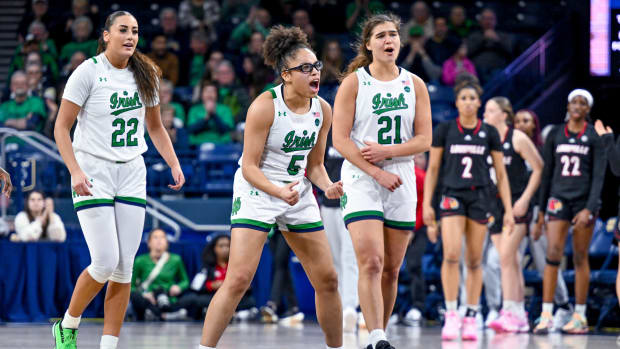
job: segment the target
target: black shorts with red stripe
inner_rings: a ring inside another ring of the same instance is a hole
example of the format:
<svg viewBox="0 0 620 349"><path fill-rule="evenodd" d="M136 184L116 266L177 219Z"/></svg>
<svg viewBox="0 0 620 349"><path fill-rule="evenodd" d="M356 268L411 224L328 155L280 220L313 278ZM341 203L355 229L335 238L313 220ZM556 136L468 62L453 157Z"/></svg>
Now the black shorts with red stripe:
<svg viewBox="0 0 620 349"><path fill-rule="evenodd" d="M488 187L477 187L470 189L455 189L445 188L439 203L440 217L459 216L464 216L473 220L481 224L487 224L490 216L489 209L492 198L491 192Z"/></svg>
<svg viewBox="0 0 620 349"><path fill-rule="evenodd" d="M492 235L501 233L503 229L503 223L504 209L503 204L500 197L496 197L494 201L491 205L491 211L490 209L491 216L489 219L489 233ZM525 216L515 217L515 224L528 224L532 221L533 207L531 203L526 213ZM514 203L519 199L520 195L512 197L512 204L514 210Z"/></svg>
<svg viewBox="0 0 620 349"><path fill-rule="evenodd" d="M550 196L547 202L546 211L549 220L562 220L572 222L573 218L582 210L586 208L587 198L576 199L570 200L564 199L558 196ZM597 210L591 214L590 224L592 224L596 221L598 210Z"/></svg>

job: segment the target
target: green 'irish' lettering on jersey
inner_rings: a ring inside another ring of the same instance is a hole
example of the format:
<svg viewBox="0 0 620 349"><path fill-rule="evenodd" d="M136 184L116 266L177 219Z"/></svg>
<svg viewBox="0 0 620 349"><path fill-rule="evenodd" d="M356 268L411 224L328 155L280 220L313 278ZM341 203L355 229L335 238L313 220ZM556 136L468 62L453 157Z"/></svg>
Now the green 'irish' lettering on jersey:
<svg viewBox="0 0 620 349"><path fill-rule="evenodd" d="M376 115L379 115L386 112L403 109L407 109L408 105L405 100L404 93L400 93L399 97L394 97L389 93L384 97L379 93L374 95L372 101L373 105L372 106Z"/></svg>
<svg viewBox="0 0 620 349"><path fill-rule="evenodd" d="M286 153L303 150L310 150L314 147L316 138L316 132L313 132L311 136L308 136L308 131L304 130L303 132L303 136L299 136L295 134L295 131L290 131L285 137L281 150Z"/></svg>
<svg viewBox="0 0 620 349"><path fill-rule="evenodd" d="M132 97L128 97L128 91L123 91L123 97L119 97L118 93L115 92L110 98L110 107L113 111L111 115L117 116L125 112L141 108L143 105L140 100L137 90Z"/></svg>

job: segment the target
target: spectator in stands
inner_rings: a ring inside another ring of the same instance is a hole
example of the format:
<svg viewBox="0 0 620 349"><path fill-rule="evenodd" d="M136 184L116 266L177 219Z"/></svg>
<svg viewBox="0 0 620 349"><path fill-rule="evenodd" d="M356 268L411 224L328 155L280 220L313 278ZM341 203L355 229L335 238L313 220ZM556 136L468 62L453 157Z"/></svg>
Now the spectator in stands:
<svg viewBox="0 0 620 349"><path fill-rule="evenodd" d="M1 194L5 196L7 199L10 198L10 195L13 189L12 180L11 182L10 174L4 169L0 167L0 182L2 182L2 187Z"/></svg>
<svg viewBox="0 0 620 349"><path fill-rule="evenodd" d="M338 84L340 76L344 68L344 59L342 50L340 44L337 40L330 40L325 45L322 56L323 68L321 72L321 85L332 84Z"/></svg>
<svg viewBox="0 0 620 349"><path fill-rule="evenodd" d="M88 57L96 56L97 50L97 40L91 39L91 37L93 30L93 24L89 18L85 16L77 17L72 23L72 27L71 28L73 37L72 41L63 46L59 58L61 62L65 63L69 61L74 53L80 51L84 53Z"/></svg>
<svg viewBox="0 0 620 349"><path fill-rule="evenodd" d="M474 76L477 76L476 69L474 65L467 57L467 45L463 41L458 47L454 53L449 59L444 62L442 70L442 82L449 86L454 86L456 80L458 76L464 73L468 73Z"/></svg>
<svg viewBox="0 0 620 349"><path fill-rule="evenodd" d="M290 248L281 232L273 228L269 234L269 246L273 256L272 269L272 280L270 297L265 306L261 307L261 319L263 323L277 323L278 320L288 325L292 325L301 323L305 317L298 307L298 302L289 265L291 252ZM287 306L286 312L282 312L284 305ZM282 313L280 318L278 312Z"/></svg>
<svg viewBox="0 0 620 349"><path fill-rule="evenodd" d="M10 85L11 95L11 99L5 102L0 105L0 122L5 127L11 127L20 130L32 130L41 131L47 115L45 104L41 98L33 96L28 96L28 86L26 74L22 71L17 71L12 75Z"/></svg>
<svg viewBox="0 0 620 349"><path fill-rule="evenodd" d="M46 52L42 53L39 50L39 42L35 39L33 35L29 34L26 39L25 43L17 49L10 66L8 75L10 76L17 70L24 70L27 65L34 63L38 63L42 65L44 74L49 81L55 82L59 74L58 66L54 57L50 54Z"/></svg>
<svg viewBox="0 0 620 349"><path fill-rule="evenodd" d="M334 0L319 0L311 2L310 9L310 17L315 19L320 18L321 20L314 21L315 29L321 33L337 33L339 34L346 31L345 22L345 2Z"/></svg>
<svg viewBox="0 0 620 349"><path fill-rule="evenodd" d="M411 302L411 307L405 314L403 321L406 325L413 326L420 325L425 306L426 287L422 267L422 258L425 252L428 239L426 231L426 227L423 222L422 213L422 208L424 185L424 181L426 173L427 157L426 153L415 154L414 158L417 196L418 200L416 211L416 225L415 230L405 256L407 270L411 278L410 290Z"/></svg>
<svg viewBox="0 0 620 349"><path fill-rule="evenodd" d="M365 18L369 18L371 15L385 11L385 6L381 1L375 0L355 0L350 2L349 2L346 8L346 28L351 34L355 35L361 32L361 25Z"/></svg>
<svg viewBox="0 0 620 349"><path fill-rule="evenodd" d="M268 89L275 86L273 83L273 70L265 65L263 57L256 55L249 55L244 57L242 65L244 75L241 80L243 85L248 87L248 93L251 100L257 97L259 94Z"/></svg>
<svg viewBox="0 0 620 349"><path fill-rule="evenodd" d="M467 44L469 52L469 56L474 63L480 79L483 84L491 79L493 75L508 65L512 57L513 51L511 37L505 33L496 31L497 18L495 13L491 8L486 8L481 12L479 22L480 26L480 30L474 32L468 37Z"/></svg>
<svg viewBox="0 0 620 349"><path fill-rule="evenodd" d="M93 28L100 28L99 13L99 8L95 5L91 6L88 0L72 0L71 11L65 14L62 19L58 22L54 31L53 32L53 37L61 47L72 40L72 32L73 22L78 18L84 16L88 17L91 21ZM95 35L93 35L92 39L95 39Z"/></svg>
<svg viewBox="0 0 620 349"><path fill-rule="evenodd" d="M20 42L24 42L26 36L28 32L28 28L32 22L39 21L43 23L48 30L52 28L53 20L48 11L49 8L47 0L33 0L31 10L29 11L23 16L18 28L18 38Z"/></svg>
<svg viewBox="0 0 620 349"><path fill-rule="evenodd" d="M218 1L212 0L183 0L179 6L179 21L182 27L187 29L200 30L215 36L215 26L219 20L220 16L220 7Z"/></svg>
<svg viewBox="0 0 620 349"><path fill-rule="evenodd" d="M179 77L179 58L172 52L168 49L167 40L167 36L162 33L154 35L151 44L152 51L146 55L153 60L159 67L162 71L162 78L170 81L176 85Z"/></svg>
<svg viewBox="0 0 620 349"><path fill-rule="evenodd" d="M251 36L248 45L241 49L243 54L249 55L253 55L262 57L263 45L265 41L265 36L260 32L254 32Z"/></svg>
<svg viewBox="0 0 620 349"><path fill-rule="evenodd" d="M424 47L425 42L424 29L420 26L412 26L409 31L407 45L402 50L401 58L396 62L404 68L417 75L426 82L438 80L441 74L441 67L432 62Z"/></svg>
<svg viewBox="0 0 620 349"><path fill-rule="evenodd" d="M87 57L84 53L80 51L75 51L72 55L68 63L64 65L60 74L61 78L68 78L79 65L87 59Z"/></svg>
<svg viewBox="0 0 620 349"><path fill-rule="evenodd" d="M44 53L49 53L52 57L57 58L58 56L58 52L57 47L54 41L49 37L49 33L47 28L43 22L36 20L30 24L28 30L28 34L33 34L34 38L39 44L39 52Z"/></svg>
<svg viewBox="0 0 620 349"><path fill-rule="evenodd" d="M191 35L190 42L191 56L189 70L188 81L190 86L196 86L199 82L205 71L205 65L207 61L207 56L209 48L210 42L205 32L201 30L194 30Z"/></svg>
<svg viewBox="0 0 620 349"><path fill-rule="evenodd" d="M15 218L15 234L11 235L11 241L17 242L20 241L25 242L32 241L47 240L60 242L64 242L66 238L66 234L65 227L59 215L54 212L54 201L50 198L45 198L44 193L38 190L33 190L26 195L25 202L25 206L23 211L19 212Z"/></svg>
<svg viewBox="0 0 620 349"><path fill-rule="evenodd" d="M182 104L174 101L173 100L174 85L170 81L166 80L162 80L160 84L159 97L160 105L163 109L163 107L168 106L174 109L174 117L180 122L179 126L185 125L186 121L186 114L185 109Z"/></svg>
<svg viewBox="0 0 620 349"><path fill-rule="evenodd" d="M249 106L250 102L248 93L245 87L240 85L237 81L234 68L230 61L224 60L217 66L214 77L219 86L218 93L218 102L229 107L234 117L235 122L240 122L245 120L245 115Z"/></svg>
<svg viewBox="0 0 620 349"><path fill-rule="evenodd" d="M191 318L198 320L204 318L204 314L206 309L209 305L215 293L222 284L226 276L228 264L230 247L230 235L221 234L212 239L205 247L202 254L202 260L203 268L194 278L191 285L192 292L185 295L178 303L189 310ZM244 295L237 307L234 319L243 320L255 317L259 313L255 306L255 301L250 288Z"/></svg>
<svg viewBox="0 0 620 349"><path fill-rule="evenodd" d="M434 20L429 8L426 2L422 1L416 1L410 6L411 19L406 23L402 26L401 37L406 37L412 27L419 26L423 28L424 37L429 38L433 37L434 33Z"/></svg>
<svg viewBox="0 0 620 349"><path fill-rule="evenodd" d="M201 85L201 104L194 105L189 111L187 125L187 129L190 134L190 143L195 146L204 143L229 143L231 140L230 131L232 131L235 125L234 119L231 111L229 107L223 104L218 103L218 88L216 84L212 82L206 81Z"/></svg>
<svg viewBox="0 0 620 349"><path fill-rule="evenodd" d="M41 65L37 63L34 63L26 66L26 70L28 89L28 93L30 96L34 96L42 98L50 98L54 99L56 94L55 88L51 86L51 85L43 75L43 70Z"/></svg>
<svg viewBox="0 0 620 349"><path fill-rule="evenodd" d="M294 11L292 17L292 22L293 26L296 26L302 29L309 24L310 24L310 19L308 11L302 8L301 8Z"/></svg>
<svg viewBox="0 0 620 349"><path fill-rule="evenodd" d="M166 47L179 57L183 58L187 55L189 50L188 45L186 31L182 30L178 26L177 12L173 8L168 7L161 9L159 18L160 20L160 24L159 33L163 33L166 38Z"/></svg>
<svg viewBox="0 0 620 349"><path fill-rule="evenodd" d="M450 35L446 18L444 17L436 17L434 20L434 35L427 40L424 47L430 58L437 66L442 66L445 61L451 57L455 50L460 45L460 40L454 36Z"/></svg>
<svg viewBox="0 0 620 349"><path fill-rule="evenodd" d="M162 314L170 311L184 291L188 289L189 282L184 264L180 256L176 254L168 252L168 244L166 233L160 229L156 229L149 233L147 242L150 253L137 256L134 263L131 285L131 303L137 320L142 321L146 318L167 319L168 317ZM151 313L146 316L147 312Z"/></svg>
<svg viewBox="0 0 620 349"><path fill-rule="evenodd" d="M449 23L448 25L449 29L462 39L467 38L475 26L475 23L471 20L467 18L466 9L461 5L455 5L450 9Z"/></svg>
<svg viewBox="0 0 620 349"><path fill-rule="evenodd" d="M228 48L232 50L239 51L243 50L243 48L247 46L249 40L254 32L261 32L265 38L268 34L268 28L270 27L271 17L268 11L263 8L252 7L246 20L242 22L232 31L228 45Z"/></svg>
<svg viewBox="0 0 620 349"><path fill-rule="evenodd" d="M314 26L311 24L307 24L301 28L306 35L309 43L311 47L316 53L319 58L322 54L322 50L324 46L324 41L323 36L318 33L314 30Z"/></svg>
<svg viewBox="0 0 620 349"><path fill-rule="evenodd" d="M182 127L177 126L175 122L176 116L176 109L170 105L166 105L161 107L161 111L162 123L168 134L170 138L174 148L177 153L181 153L189 150L190 146L189 137L186 130Z"/></svg>
<svg viewBox="0 0 620 349"><path fill-rule="evenodd" d="M201 77L202 81L210 81L215 80L215 73L219 65L224 59L224 55L221 50L212 51L206 64L204 73ZM191 100L195 101L200 98L200 94L196 92ZM200 91L200 84L198 84L198 92Z"/></svg>

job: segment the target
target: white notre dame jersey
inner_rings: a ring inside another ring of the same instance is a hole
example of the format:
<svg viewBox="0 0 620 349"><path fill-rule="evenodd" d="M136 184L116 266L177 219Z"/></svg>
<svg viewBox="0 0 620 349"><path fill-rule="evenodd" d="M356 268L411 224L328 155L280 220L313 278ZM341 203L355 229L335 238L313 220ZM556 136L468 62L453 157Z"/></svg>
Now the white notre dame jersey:
<svg viewBox="0 0 620 349"><path fill-rule="evenodd" d="M82 62L69 78L62 97L76 104L81 107L77 120L77 124L74 135L73 145L74 151L82 151L106 160L126 162L132 160L146 151L147 147L144 137L145 105L138 92L137 85L131 70L127 68L123 69L118 69L111 65L103 53ZM158 97L153 105L159 104Z"/></svg>
<svg viewBox="0 0 620 349"><path fill-rule="evenodd" d="M269 90L273 98L274 108L274 118L266 142L259 167L267 178L271 180L284 181L298 180L304 177L308 155L316 144L323 121L323 115L320 100L316 97L311 99L311 105L308 112L304 114L296 114L287 107L283 97L283 85L281 84ZM239 164L243 163L241 158Z"/></svg>
<svg viewBox="0 0 620 349"><path fill-rule="evenodd" d="M400 74L396 79L389 81L381 81L371 77L367 66L356 69L356 73L358 80L358 89L354 122L350 136L359 148L366 147L365 141L370 141L385 145L400 144L406 142L414 137L414 126L416 97L411 73L399 67ZM404 160L413 159L412 155L393 160Z"/></svg>

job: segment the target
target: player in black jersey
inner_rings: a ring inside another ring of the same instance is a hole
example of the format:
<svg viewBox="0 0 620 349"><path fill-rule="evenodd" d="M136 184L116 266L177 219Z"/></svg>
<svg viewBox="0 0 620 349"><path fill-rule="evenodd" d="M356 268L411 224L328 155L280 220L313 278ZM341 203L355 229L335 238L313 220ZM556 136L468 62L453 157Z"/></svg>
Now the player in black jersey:
<svg viewBox="0 0 620 349"><path fill-rule="evenodd" d="M494 97L485 104L484 121L497 129L501 138L504 164L505 165L512 198L513 212L516 224L512 232L508 231L502 232L501 220L503 213L501 204L498 199L494 206L499 210L495 217L495 221L490 228L491 238L500 256L501 266L501 280L503 300L501 316L488 325L497 332L529 332L529 322L523 306L524 296L524 283L523 274L520 268L518 252L520 243L527 233L527 227L531 219L531 207L530 203L540 183L543 166L543 161L534 144L526 134L511 127L513 123L514 115L510 101L504 97ZM528 175L528 164L532 168L532 172Z"/></svg>
<svg viewBox="0 0 620 349"><path fill-rule="evenodd" d="M601 137L603 145L607 152L607 156L609 160L609 164L612 172L616 177L620 177L620 137L617 143L614 147L614 139L613 130L609 127L605 127L601 121L597 120L595 124L595 130ZM620 203L619 205L618 216L615 229L615 239L618 244L618 248L620 249ZM616 285L616 290L618 299L620 302L620 272L617 274ZM620 271L620 258L619 259L618 271ZM619 190L619 197L620 195L620 188Z"/></svg>
<svg viewBox="0 0 620 349"><path fill-rule="evenodd" d="M472 81L464 81L455 88L456 104L459 114L457 119L439 125L434 131L429 165L424 188L423 211L425 224L431 227L428 232L430 241L436 239L435 220L435 212L431 205L440 166L443 173L442 181L443 189L440 205L443 250L442 283L447 309L445 324L442 330L442 338L449 341L458 337L461 323L456 308L459 280L459 262L464 234L466 245L465 257L468 270L466 286L467 290L467 313L463 323L462 340L477 340L475 316L479 308L478 304L482 285L481 259L491 198L489 188L492 184L486 159L490 154L497 174L499 190L506 213L503 220L507 230L512 230L514 223L509 186L506 176L501 145L498 132L494 127L484 124L477 116L481 103L480 98L482 91L479 85Z"/></svg>
<svg viewBox="0 0 620 349"><path fill-rule="evenodd" d="M573 224L573 260L575 267L575 312L570 322L562 327L562 331L574 334L582 334L588 331L587 321L585 315L587 294L589 286L590 272L588 260L588 252L603 183L606 159L600 138L592 126L588 124L587 120L593 101L591 94L587 90L578 89L570 93L568 99L568 122L554 127L548 136L543 150L544 168L540 194L540 205L539 222L543 220L545 211L547 215L547 235L549 242L547 253L547 262L543 279L543 309L534 333L547 333L552 326L551 312L553 307L553 296L555 291L558 267L562 257L569 228Z"/></svg>

